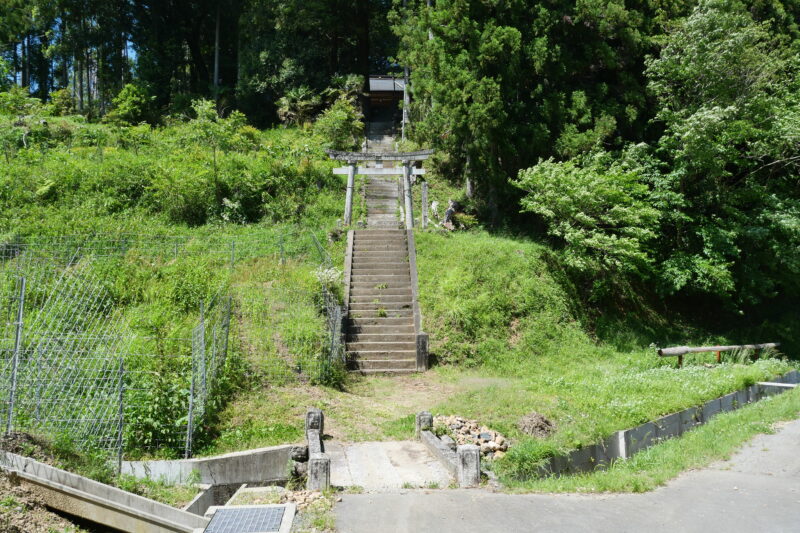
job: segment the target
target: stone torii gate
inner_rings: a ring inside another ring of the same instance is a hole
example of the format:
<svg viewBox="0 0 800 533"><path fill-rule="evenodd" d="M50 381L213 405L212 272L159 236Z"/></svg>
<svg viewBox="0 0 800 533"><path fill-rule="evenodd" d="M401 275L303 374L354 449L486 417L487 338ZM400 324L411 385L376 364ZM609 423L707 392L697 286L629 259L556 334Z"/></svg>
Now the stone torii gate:
<svg viewBox="0 0 800 533"><path fill-rule="evenodd" d="M344 226L350 226L352 222L352 210L355 178L356 174L365 175L403 175L403 188L405 219L406 229L413 229L414 225L412 193L411 188L411 175L425 175L425 169L412 167L413 162L426 160L433 154L434 150L427 150L411 152L349 152L328 150L327 153L331 159L346 162L347 166L335 168L332 172L337 175L347 175L346 199L344 217ZM423 181L422 194L422 224L423 228L427 226L427 183ZM381 163L385 161L401 161L403 166L385 168L379 167L361 166L359 162L370 162Z"/></svg>

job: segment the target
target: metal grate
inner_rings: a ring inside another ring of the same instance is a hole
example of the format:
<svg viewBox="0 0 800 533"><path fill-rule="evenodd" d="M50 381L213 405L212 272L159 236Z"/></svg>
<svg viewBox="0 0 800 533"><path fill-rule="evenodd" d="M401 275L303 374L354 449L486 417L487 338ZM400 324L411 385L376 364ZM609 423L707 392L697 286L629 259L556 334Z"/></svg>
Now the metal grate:
<svg viewBox="0 0 800 533"><path fill-rule="evenodd" d="M285 510L285 506L273 506L271 507L227 508L219 509L214 513L210 522L206 528L204 533L267 533L279 531Z"/></svg>

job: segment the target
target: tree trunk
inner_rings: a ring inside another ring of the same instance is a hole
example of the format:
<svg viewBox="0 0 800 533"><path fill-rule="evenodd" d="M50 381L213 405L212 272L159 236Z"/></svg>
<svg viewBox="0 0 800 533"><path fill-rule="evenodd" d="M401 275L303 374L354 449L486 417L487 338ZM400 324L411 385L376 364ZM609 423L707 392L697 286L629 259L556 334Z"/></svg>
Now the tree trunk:
<svg viewBox="0 0 800 533"><path fill-rule="evenodd" d="M465 196L469 199L473 198L474 192L474 186L473 182L471 178L471 170L470 157L468 154L466 158L465 171Z"/></svg>
<svg viewBox="0 0 800 533"><path fill-rule="evenodd" d="M192 85L191 90L198 93L198 85L200 80L204 80L206 83L210 82L212 73L210 72L202 54L202 49L200 41L200 30L193 20L190 28L186 28L187 33L184 34L184 41L186 42L190 55L191 69L192 73L191 80ZM203 92L207 92L207 85Z"/></svg>
<svg viewBox="0 0 800 533"><path fill-rule="evenodd" d="M85 51L85 64L86 82L87 104L90 114L92 110L92 93L91 70L91 59L90 50L87 48Z"/></svg>
<svg viewBox="0 0 800 533"><path fill-rule="evenodd" d="M29 86L28 68L29 68L28 62L27 37L23 37L21 44L21 86L25 87Z"/></svg>
<svg viewBox="0 0 800 533"><path fill-rule="evenodd" d="M220 8L218 3L217 7L216 18L215 34L214 57L214 62L213 85L215 101L219 102L219 65L220 43Z"/></svg>
<svg viewBox="0 0 800 533"><path fill-rule="evenodd" d="M75 66L75 77L77 77L78 83L78 89L79 109L82 113L84 110L84 94L83 71L83 67L82 62L78 60L76 55Z"/></svg>
<svg viewBox="0 0 800 533"><path fill-rule="evenodd" d="M370 43L369 38L370 16L370 0L357 0L355 25L357 34L357 61L358 71L364 78L367 84L370 72Z"/></svg>
<svg viewBox="0 0 800 533"><path fill-rule="evenodd" d="M18 43L13 43L13 56L12 63L13 61L14 82L15 84L19 83L21 84L20 62L19 57L18 47Z"/></svg>

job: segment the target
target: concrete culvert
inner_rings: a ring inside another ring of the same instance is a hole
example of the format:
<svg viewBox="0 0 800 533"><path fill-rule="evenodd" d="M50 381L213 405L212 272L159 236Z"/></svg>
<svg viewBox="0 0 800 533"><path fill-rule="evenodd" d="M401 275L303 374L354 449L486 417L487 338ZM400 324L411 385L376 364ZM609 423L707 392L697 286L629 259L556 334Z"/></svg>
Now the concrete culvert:
<svg viewBox="0 0 800 533"><path fill-rule="evenodd" d="M556 428L555 424L541 414L536 412L531 412L520 419L518 423L518 429L522 432L530 436L537 438L545 438L554 432Z"/></svg>

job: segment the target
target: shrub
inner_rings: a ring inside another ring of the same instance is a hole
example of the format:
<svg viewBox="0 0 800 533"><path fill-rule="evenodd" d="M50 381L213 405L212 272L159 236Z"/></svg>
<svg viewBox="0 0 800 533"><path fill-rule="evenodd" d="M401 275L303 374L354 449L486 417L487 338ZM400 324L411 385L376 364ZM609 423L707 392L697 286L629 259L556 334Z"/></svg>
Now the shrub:
<svg viewBox="0 0 800 533"><path fill-rule="evenodd" d="M319 117L314 126L315 133L322 137L326 145L335 150L348 150L355 149L359 146L364 127L361 114L351 102L345 99L339 99Z"/></svg>
<svg viewBox="0 0 800 533"><path fill-rule="evenodd" d="M22 117L35 114L41 111L42 107L41 102L35 98L31 98L27 88L15 86L0 94L0 114L13 115L13 116Z"/></svg>
<svg viewBox="0 0 800 533"><path fill-rule="evenodd" d="M146 88L140 85L132 84L126 84L119 93L113 100L114 109L105 117L107 121L131 124L146 121L150 114L150 106L155 97L151 96Z"/></svg>
<svg viewBox="0 0 800 533"><path fill-rule="evenodd" d="M277 112L281 121L289 124L302 125L308 122L315 113L320 104L320 98L310 89L306 86L301 86L290 90L282 97L278 101L278 107Z"/></svg>
<svg viewBox="0 0 800 533"><path fill-rule="evenodd" d="M562 163L547 160L520 172L514 184L528 193L521 201L523 211L537 214L545 220L548 233L560 239L566 245L564 251L566 264L580 272L598 275L612 271L644 274L652 260L647 244L655 237L659 212L648 203L648 188L635 172L626 171L614 166L605 169L601 164L592 164L582 167L571 161Z"/></svg>
<svg viewBox="0 0 800 533"><path fill-rule="evenodd" d="M69 89L63 88L50 93L49 113L55 116L67 116L75 113L75 100Z"/></svg>
<svg viewBox="0 0 800 533"><path fill-rule="evenodd" d="M11 85L11 75L12 71L11 64L4 58L0 57L0 90L4 91L8 89Z"/></svg>

